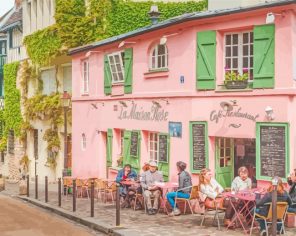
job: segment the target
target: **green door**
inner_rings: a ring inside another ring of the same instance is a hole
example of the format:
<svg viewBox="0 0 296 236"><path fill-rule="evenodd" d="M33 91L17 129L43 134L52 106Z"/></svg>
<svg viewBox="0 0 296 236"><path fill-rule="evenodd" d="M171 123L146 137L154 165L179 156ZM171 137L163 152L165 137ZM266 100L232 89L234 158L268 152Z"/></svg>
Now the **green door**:
<svg viewBox="0 0 296 236"><path fill-rule="evenodd" d="M140 167L140 154L141 136L141 132L139 131L131 131L125 130L124 133L124 139L123 144L124 142L123 153L123 165L128 164L130 164L135 171L136 169L137 173L139 173Z"/></svg>
<svg viewBox="0 0 296 236"><path fill-rule="evenodd" d="M170 164L169 166L170 160L169 161L170 147L170 138L169 134L160 133L159 135L158 133L158 140L159 154L158 163L158 170L162 172L164 180L165 181L167 182L169 179L169 172Z"/></svg>
<svg viewBox="0 0 296 236"><path fill-rule="evenodd" d="M231 186L231 182L233 178L233 167L234 147L234 140L230 138L216 138L216 179L224 188L229 187Z"/></svg>
<svg viewBox="0 0 296 236"><path fill-rule="evenodd" d="M107 158L106 157L107 163L107 168L112 166L112 147L113 137L113 133L112 129L108 129L107 132L107 145L106 152L107 150L106 154Z"/></svg>

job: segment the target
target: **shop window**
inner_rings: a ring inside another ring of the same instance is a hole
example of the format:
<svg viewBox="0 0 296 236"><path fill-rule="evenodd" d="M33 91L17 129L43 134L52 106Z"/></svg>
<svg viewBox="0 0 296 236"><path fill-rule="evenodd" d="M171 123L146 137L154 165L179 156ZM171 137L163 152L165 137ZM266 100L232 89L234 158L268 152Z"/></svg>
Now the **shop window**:
<svg viewBox="0 0 296 236"><path fill-rule="evenodd" d="M56 92L57 88L56 83L56 70L54 69L49 69L41 71L41 79L43 84L43 88L42 93L45 95L49 95Z"/></svg>
<svg viewBox="0 0 296 236"><path fill-rule="evenodd" d="M160 45L156 45L152 50L150 56L150 70L165 69L168 67L168 52L167 47L166 45L158 44Z"/></svg>
<svg viewBox="0 0 296 236"><path fill-rule="evenodd" d="M82 67L83 71L83 75L82 88L82 94L88 94L89 92L89 62L88 60L84 60L82 64L83 68Z"/></svg>
<svg viewBox="0 0 296 236"><path fill-rule="evenodd" d="M225 53L224 51L225 59L225 73L230 72L236 72L242 75L248 72L248 79L251 80L253 79L253 32L242 32L240 33L233 33L225 35Z"/></svg>
<svg viewBox="0 0 296 236"><path fill-rule="evenodd" d="M82 134L81 147L83 151L86 150L86 135L84 134Z"/></svg>
<svg viewBox="0 0 296 236"><path fill-rule="evenodd" d="M108 55L109 64L112 78L112 84L121 83L125 82L124 81L124 52L117 52Z"/></svg>
<svg viewBox="0 0 296 236"><path fill-rule="evenodd" d="M158 159L158 134L156 133L149 133L149 146L148 144L149 157L150 161L156 161L157 163Z"/></svg>

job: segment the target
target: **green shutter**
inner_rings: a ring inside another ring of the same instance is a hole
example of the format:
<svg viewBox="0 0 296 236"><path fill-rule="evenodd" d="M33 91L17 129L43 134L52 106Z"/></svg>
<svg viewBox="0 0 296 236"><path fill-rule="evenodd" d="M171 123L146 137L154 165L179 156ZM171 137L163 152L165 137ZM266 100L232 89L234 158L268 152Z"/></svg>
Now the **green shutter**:
<svg viewBox="0 0 296 236"><path fill-rule="evenodd" d="M253 71L254 75L253 88L274 88L274 52L275 44L274 40L275 32L275 27L272 23L271 25L263 25L254 27L254 56Z"/></svg>
<svg viewBox="0 0 296 236"><path fill-rule="evenodd" d="M113 133L112 129L108 129L107 132L107 167L111 167L112 165L112 145L113 137Z"/></svg>
<svg viewBox="0 0 296 236"><path fill-rule="evenodd" d="M105 95L110 95L112 90L112 79L110 67L108 57L106 54L104 57L104 91Z"/></svg>
<svg viewBox="0 0 296 236"><path fill-rule="evenodd" d="M131 48L126 48L124 54L124 68L125 72L124 79L124 92L125 94L129 94L132 93L132 86L133 68L133 49Z"/></svg>
<svg viewBox="0 0 296 236"><path fill-rule="evenodd" d="M158 133L158 137L160 135L166 135L167 137L167 162L163 162L159 161L158 163L158 167L159 171L161 171L163 175L164 179L164 181L169 181L169 177L170 161L170 136L167 134L160 133L159 135Z"/></svg>
<svg viewBox="0 0 296 236"><path fill-rule="evenodd" d="M196 88L199 90L206 90L215 89L216 71L216 32L214 31L204 31L202 32L198 32L197 35L197 73Z"/></svg>

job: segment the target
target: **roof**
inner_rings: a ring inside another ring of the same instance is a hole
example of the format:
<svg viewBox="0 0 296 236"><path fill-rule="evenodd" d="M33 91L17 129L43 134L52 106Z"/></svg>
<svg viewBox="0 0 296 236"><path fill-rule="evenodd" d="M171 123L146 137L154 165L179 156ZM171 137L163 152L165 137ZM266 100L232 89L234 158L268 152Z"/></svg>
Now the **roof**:
<svg viewBox="0 0 296 236"><path fill-rule="evenodd" d="M14 8L11 9L5 13L5 14L0 17L0 29L4 23L5 25L6 20L12 15L13 11Z"/></svg>
<svg viewBox="0 0 296 236"><path fill-rule="evenodd" d="M0 31L4 32L8 30L17 26L21 26L22 24L22 8L17 8L19 9L15 10L14 11L12 14L6 21L2 26L0 29Z"/></svg>
<svg viewBox="0 0 296 236"><path fill-rule="evenodd" d="M172 25L176 25L182 23L199 19L211 18L219 16L230 15L230 14L239 13L260 9L271 7L288 5L296 3L296 0L280 0L276 1L268 2L246 7L240 7L229 9L225 9L208 11L189 13L185 14L160 22L156 24L146 26L120 35L109 38L82 46L74 48L69 50L68 54L71 55L88 50L101 46L111 44L117 41L119 41L146 33L165 28Z"/></svg>

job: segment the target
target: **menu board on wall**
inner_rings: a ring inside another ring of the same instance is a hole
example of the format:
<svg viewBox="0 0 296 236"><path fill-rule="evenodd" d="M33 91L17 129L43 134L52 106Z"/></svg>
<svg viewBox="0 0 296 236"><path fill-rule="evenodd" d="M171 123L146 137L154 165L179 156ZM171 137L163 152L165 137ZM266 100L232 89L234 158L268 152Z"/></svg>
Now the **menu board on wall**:
<svg viewBox="0 0 296 236"><path fill-rule="evenodd" d="M132 131L131 134L131 139L130 154L132 156L138 156L138 134L139 136L138 132Z"/></svg>
<svg viewBox="0 0 296 236"><path fill-rule="evenodd" d="M191 143L192 147L192 167L193 171L200 170L206 167L206 125L205 123L196 123L192 124L192 139Z"/></svg>
<svg viewBox="0 0 296 236"><path fill-rule="evenodd" d="M168 135L164 134L160 134L159 137L159 162L166 162L167 164L168 160Z"/></svg>
<svg viewBox="0 0 296 236"><path fill-rule="evenodd" d="M286 146L286 126L275 126L269 125L271 126L260 126L260 167L261 165L260 172L260 176L267 176L272 177L277 176L281 177L286 178L286 157L287 153Z"/></svg>

